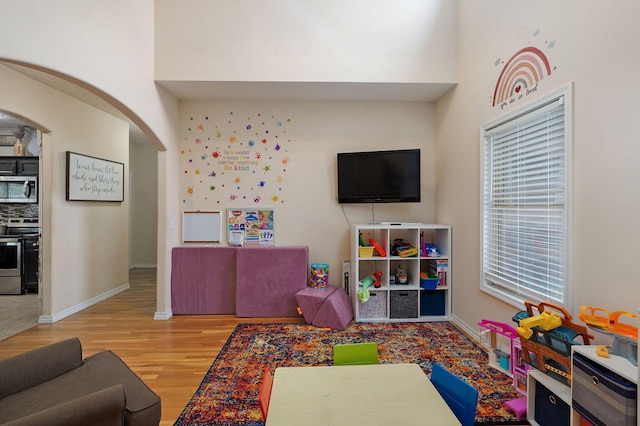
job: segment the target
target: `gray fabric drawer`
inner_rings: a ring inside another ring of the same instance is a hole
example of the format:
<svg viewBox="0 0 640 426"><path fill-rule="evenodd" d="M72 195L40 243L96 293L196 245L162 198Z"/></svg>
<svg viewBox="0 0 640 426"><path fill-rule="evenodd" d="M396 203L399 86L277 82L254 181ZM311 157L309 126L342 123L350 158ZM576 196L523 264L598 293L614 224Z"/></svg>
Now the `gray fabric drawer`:
<svg viewBox="0 0 640 426"><path fill-rule="evenodd" d="M575 352L573 361L572 392L572 406L579 414L593 424L606 426L613 425L620 426L624 425L635 426L637 419L636 407L637 395L637 385L617 375L598 363L595 362Z"/></svg>

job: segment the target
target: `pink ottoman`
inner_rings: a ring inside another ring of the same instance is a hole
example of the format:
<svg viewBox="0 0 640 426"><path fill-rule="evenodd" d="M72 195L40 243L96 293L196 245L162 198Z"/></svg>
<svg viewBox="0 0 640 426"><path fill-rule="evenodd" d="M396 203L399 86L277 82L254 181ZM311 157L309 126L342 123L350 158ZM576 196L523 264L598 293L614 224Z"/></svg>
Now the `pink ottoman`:
<svg viewBox="0 0 640 426"><path fill-rule="evenodd" d="M325 327L334 329L343 330L348 326L353 317L352 307L348 297L343 288L333 286L329 286L324 289L317 289L309 287L296 293L296 300L301 309L307 323L320 327Z"/></svg>

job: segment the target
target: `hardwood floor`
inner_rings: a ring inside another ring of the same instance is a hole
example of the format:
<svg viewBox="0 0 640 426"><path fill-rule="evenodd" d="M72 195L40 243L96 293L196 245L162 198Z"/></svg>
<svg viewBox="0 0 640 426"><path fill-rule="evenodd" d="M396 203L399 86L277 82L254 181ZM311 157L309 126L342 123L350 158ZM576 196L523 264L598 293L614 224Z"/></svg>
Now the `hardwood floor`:
<svg viewBox="0 0 640 426"><path fill-rule="evenodd" d="M303 322L303 318L238 318L233 315L201 315L175 316L166 321L153 319L156 306L156 269L133 269L130 274L131 289L53 324L42 324L16 335L0 341L0 359L67 338L76 336L81 340L85 357L105 349L110 349L124 360L162 400L162 416L161 425L168 426L173 424L195 391L222 347L238 323L245 322Z"/></svg>

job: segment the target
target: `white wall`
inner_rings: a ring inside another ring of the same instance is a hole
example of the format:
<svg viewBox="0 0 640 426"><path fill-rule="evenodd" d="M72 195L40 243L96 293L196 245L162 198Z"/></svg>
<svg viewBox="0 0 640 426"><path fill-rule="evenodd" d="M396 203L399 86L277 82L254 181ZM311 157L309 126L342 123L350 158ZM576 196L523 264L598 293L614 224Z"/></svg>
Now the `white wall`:
<svg viewBox="0 0 640 426"><path fill-rule="evenodd" d="M125 202L118 203L65 202L66 150L125 163L125 175L128 170L129 157L128 148L128 124L0 64L0 86L3 94L2 109L8 113L29 119L31 124L48 133L42 154L42 172L41 215L45 216L42 232L43 237L41 250L46 258L41 276L43 283L43 321L48 322L72 312L93 298L98 298L107 293L122 290L128 286L128 251L129 229L128 223L129 193L125 187Z"/></svg>
<svg viewBox="0 0 640 426"><path fill-rule="evenodd" d="M131 206L130 214L131 232L130 266L134 268L148 268L157 266L158 187L158 157L156 149L148 144L130 144L130 170Z"/></svg>
<svg viewBox="0 0 640 426"><path fill-rule="evenodd" d="M157 0L156 5L155 71L157 80L197 81L348 82L447 83L456 81L456 29L455 22L456 2L448 0L399 0L393 1L343 0L338 3L314 0L283 0L259 1L193 0L186 2L171 0Z"/></svg>
<svg viewBox="0 0 640 426"><path fill-rule="evenodd" d="M177 166L174 159L177 152L174 147L177 137L178 101L161 88L156 87L154 80L154 14L155 2L151 0L116 0L87 2L80 0L61 0L54 2L44 2L36 0L10 0L3 3L4 23L0 28L0 38L11 41L0 46L0 60L15 62L46 71L75 83L101 97L122 111L144 131L156 148L168 151L168 155L158 155L158 167L163 171L158 182L160 218L158 229L158 288L157 305L162 317L166 317L170 311L170 250L178 241L178 235L169 229L166 222L178 219L177 196ZM53 174L55 188L60 187L59 174ZM59 234L64 235L74 230L62 228ZM2 104L12 101L3 96ZM46 98L38 98L42 104L48 102ZM124 264L128 266L129 260L125 255ZM59 243L64 244L64 238Z"/></svg>
<svg viewBox="0 0 640 426"><path fill-rule="evenodd" d="M182 210L219 210L226 214L226 208L242 208L273 207L275 211L276 245L309 245L309 262L329 263L330 269L330 284L339 285L341 261L350 259L349 225L377 221L433 222L434 218L435 160L435 106L429 103L315 102L182 102L181 107L181 139L179 200ZM336 200L336 156L338 152L420 148L422 157L422 203L377 204L372 211L372 204L340 206ZM221 171L211 153L247 145L248 139L254 139L257 147L251 154L260 153L264 165L272 166L268 172L257 166L248 171L238 173ZM273 192L252 190L253 182L264 180L268 188L274 188ZM273 142L276 137L281 150L275 151ZM269 145L262 146L262 138L270 139ZM277 188L274 180L278 175L282 178ZM262 195L259 203L254 202L255 194ZM273 157L273 162L265 161L266 157ZM216 170L216 177L207 176ZM272 194L277 195L277 201L272 200ZM281 163L283 156L289 161ZM236 138L234 142L229 142L230 137Z"/></svg>
<svg viewBox="0 0 640 426"><path fill-rule="evenodd" d="M636 224L640 211L639 169L637 163L640 153L635 118L640 89L636 83L640 56L636 44L639 34L637 19L640 14L640 3L627 1L527 1L489 0L481 2L461 0L459 4L459 85L437 103L437 177L436 218L453 225L455 276L453 295L453 310L456 316L472 328L482 317L507 322L518 309L480 292L480 151L479 126L569 82L574 82L573 200L571 220L573 230L570 278L572 289L567 306L575 316L583 304L635 312L639 304L637 278L640 272L637 256L640 251L640 232ZM516 51L527 46L539 47L549 59L553 73L539 82L537 91L505 107L492 106L492 95L504 64Z"/></svg>

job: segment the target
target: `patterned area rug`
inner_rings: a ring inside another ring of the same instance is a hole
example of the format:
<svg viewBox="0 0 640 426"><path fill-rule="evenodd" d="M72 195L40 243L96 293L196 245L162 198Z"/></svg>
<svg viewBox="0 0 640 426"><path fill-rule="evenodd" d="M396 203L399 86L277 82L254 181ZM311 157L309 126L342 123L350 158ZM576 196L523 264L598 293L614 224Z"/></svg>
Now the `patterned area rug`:
<svg viewBox="0 0 640 426"><path fill-rule="evenodd" d="M196 425L227 426L239 426L263 423L258 403L258 395L262 372L266 366L273 372L279 366L294 366L333 365L333 348L334 344L373 341L378 343L379 363L418 363L428 376L431 372L431 365L436 362L473 384L479 391L480 395L476 417L476 424L518 424L513 413L504 409L503 402L523 396L514 390L511 378L487 365L488 358L485 352L450 323L397 323L371 324L353 323L344 331L324 329L305 324L241 324L235 329L206 375L198 389L176 422L175 426Z"/></svg>

